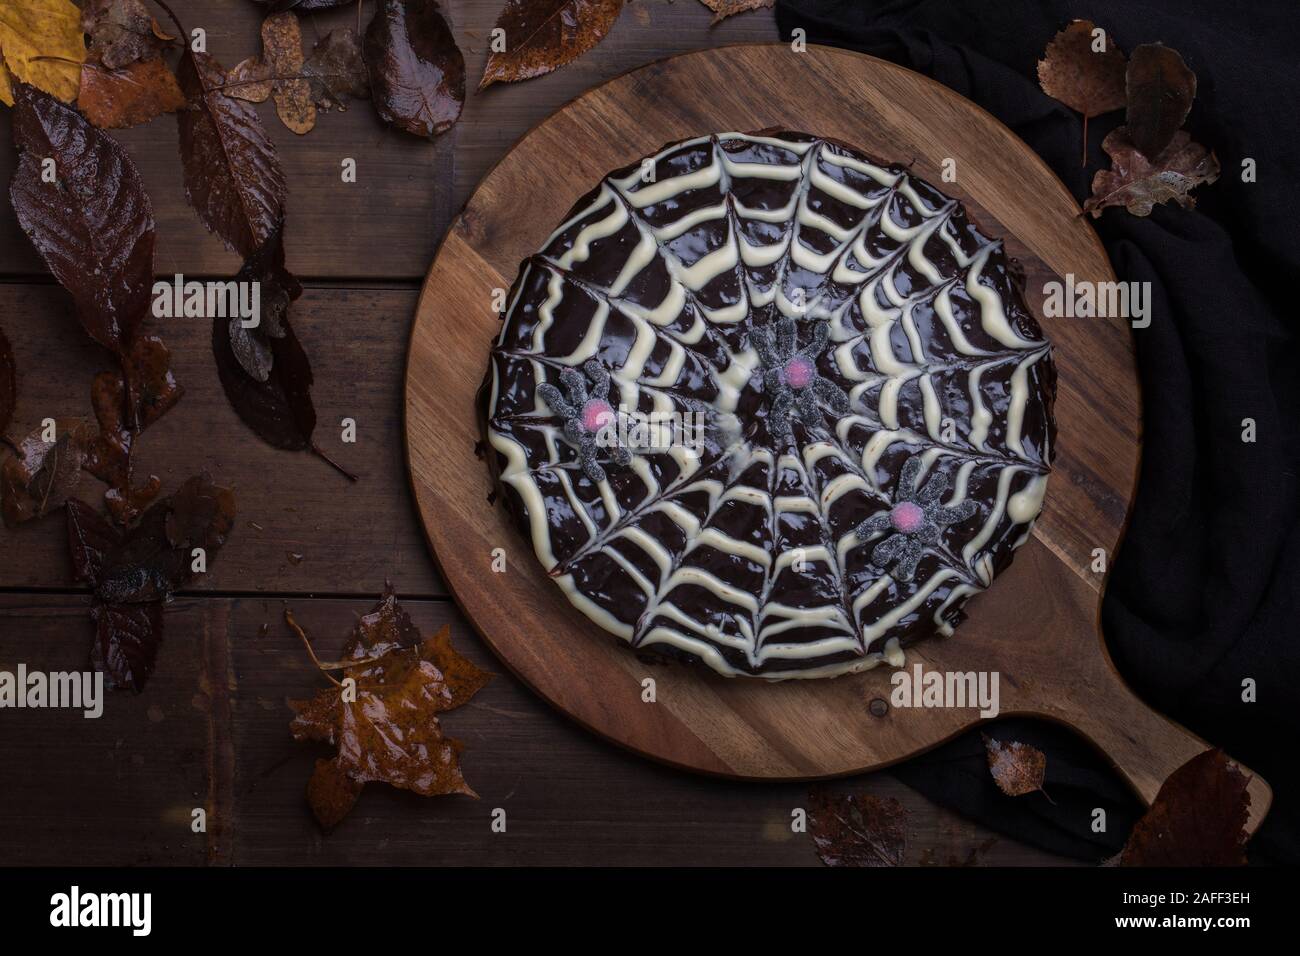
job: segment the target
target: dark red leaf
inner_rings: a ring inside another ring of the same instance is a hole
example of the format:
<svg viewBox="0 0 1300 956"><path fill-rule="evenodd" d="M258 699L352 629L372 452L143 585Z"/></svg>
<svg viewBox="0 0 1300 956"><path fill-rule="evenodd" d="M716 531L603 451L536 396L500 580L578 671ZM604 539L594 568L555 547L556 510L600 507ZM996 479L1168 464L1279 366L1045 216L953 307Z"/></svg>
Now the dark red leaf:
<svg viewBox="0 0 1300 956"><path fill-rule="evenodd" d="M459 119L465 96L464 60L449 27L434 0L381 0L379 8L366 31L364 51L375 108L382 119L413 135L432 138L450 128Z"/></svg>
<svg viewBox="0 0 1300 956"><path fill-rule="evenodd" d="M816 788L809 793L807 810L808 824L818 855L826 866L872 867L901 866L904 860L906 845L906 811L896 798L879 798L870 794L852 794L838 795L825 788Z"/></svg>
<svg viewBox="0 0 1300 956"><path fill-rule="evenodd" d="M121 545L122 534L104 519L94 508L77 498L68 498L66 509L69 555L72 562L75 578L94 587L98 584L107 554Z"/></svg>
<svg viewBox="0 0 1300 956"><path fill-rule="evenodd" d="M178 120L186 196L207 228L247 259L283 224L287 189L276 151L252 105L218 90L226 81L226 72L210 55L187 51L180 64L179 77L182 89L195 108L179 111Z"/></svg>
<svg viewBox="0 0 1300 956"><path fill-rule="evenodd" d="M1127 102L1126 121L1129 137L1144 156L1154 161L1165 149L1186 120L1196 93L1196 77L1177 51L1157 43L1138 46L1130 56L1126 77Z"/></svg>
<svg viewBox="0 0 1300 956"><path fill-rule="evenodd" d="M91 654L92 666L104 673L114 688L129 688L139 694L153 672L163 632L162 608L159 602L126 606L98 604L92 611L96 632Z"/></svg>
<svg viewBox="0 0 1300 956"><path fill-rule="evenodd" d="M1247 788L1250 781L1219 749L1208 750L1193 758L1169 776L1160 789L1149 810L1135 826L1120 857L1120 866L1151 866L1172 867L1245 865L1246 826L1251 799Z"/></svg>
<svg viewBox="0 0 1300 956"><path fill-rule="evenodd" d="M35 88L14 82L13 134L21 156L9 190L18 221L55 277L72 294L79 319L92 338L119 355L125 354L149 308L152 288L155 227L150 202L133 162L119 144L87 122L78 112ZM52 178L44 160L54 160Z"/></svg>
<svg viewBox="0 0 1300 956"><path fill-rule="evenodd" d="M507 0L496 22L496 27L504 31L505 50L490 52L479 87L480 91L495 82L514 82L546 74L580 57L603 39L616 21L624 5L624 0Z"/></svg>

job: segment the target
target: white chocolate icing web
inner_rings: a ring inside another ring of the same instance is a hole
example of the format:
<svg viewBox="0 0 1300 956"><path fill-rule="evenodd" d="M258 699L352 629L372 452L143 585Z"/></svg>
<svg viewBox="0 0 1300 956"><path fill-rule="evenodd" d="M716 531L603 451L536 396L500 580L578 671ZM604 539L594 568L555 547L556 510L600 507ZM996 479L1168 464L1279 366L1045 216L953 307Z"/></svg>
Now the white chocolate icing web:
<svg viewBox="0 0 1300 956"><path fill-rule="evenodd" d="M897 166L884 166L843 145L801 133L712 135L667 146L648 160L606 177L520 269L491 358L483 396L490 460L508 508L569 600L597 624L636 647L702 660L719 673L777 678L831 676L901 659L900 647L955 626L968 597L989 585L1027 535L1042 506L1051 456L1055 375L1049 347L1024 302L1000 243L979 233L958 203ZM696 446L648 447L623 437L600 444L592 433L614 408L635 415L701 413L708 424Z"/></svg>

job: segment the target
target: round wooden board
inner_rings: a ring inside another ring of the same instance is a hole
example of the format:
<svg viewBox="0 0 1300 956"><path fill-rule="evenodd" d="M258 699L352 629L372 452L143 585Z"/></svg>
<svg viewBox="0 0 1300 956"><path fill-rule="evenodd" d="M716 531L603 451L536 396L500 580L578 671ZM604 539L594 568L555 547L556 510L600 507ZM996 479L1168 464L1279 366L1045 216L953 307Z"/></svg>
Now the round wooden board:
<svg viewBox="0 0 1300 956"><path fill-rule="evenodd" d="M1104 250L1065 187L1028 147L982 109L925 77L873 58L829 48L766 44L728 47L679 56L630 72L582 95L535 128L489 173L447 233L424 286L410 344L406 386L407 457L419 510L442 574L465 613L502 662L552 704L590 729L641 754L690 770L742 778L823 778L875 769L937 745L980 720L976 709L891 708L875 717L870 702L891 698L890 668L830 680L770 682L717 677L703 668L644 661L570 606L499 506L489 505L489 469L474 451L480 436L474 401L499 324L494 290L509 289L524 258L535 251L576 200L609 171L638 160L671 141L713 132L783 127L846 141L884 160L902 162L961 201L985 232L1005 237L1008 251L1024 265L1029 303L1052 340L1059 370L1058 453L1042 517L1012 566L968 606L970 618L953 637L909 649L909 669L998 672L1002 713L1032 713L1069 724L1095 743L1148 801L1168 774L1207 745L1143 705L1116 676L1097 631L1102 576L1092 571L1095 548L1115 553L1138 471L1140 423L1139 393L1129 329L1120 319L1048 319L1041 308L1045 283L1072 273L1077 280L1114 281ZM1256 820L1269 800L1261 780L1254 789ZM506 554L506 573L491 571L496 548ZM655 680L655 702L644 702L642 680ZM945 159L955 162L956 181L943 180Z"/></svg>

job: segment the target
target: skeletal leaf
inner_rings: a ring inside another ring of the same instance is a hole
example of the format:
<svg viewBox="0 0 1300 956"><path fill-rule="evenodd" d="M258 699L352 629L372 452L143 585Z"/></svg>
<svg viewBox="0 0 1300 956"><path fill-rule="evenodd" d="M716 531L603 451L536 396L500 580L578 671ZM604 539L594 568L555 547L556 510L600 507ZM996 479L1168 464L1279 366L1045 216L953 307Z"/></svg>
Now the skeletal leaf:
<svg viewBox="0 0 1300 956"><path fill-rule="evenodd" d="M1008 796L1020 796L1042 790L1046 765L1046 758L1042 751L1018 741L1000 741L982 734L990 772L999 789Z"/></svg>

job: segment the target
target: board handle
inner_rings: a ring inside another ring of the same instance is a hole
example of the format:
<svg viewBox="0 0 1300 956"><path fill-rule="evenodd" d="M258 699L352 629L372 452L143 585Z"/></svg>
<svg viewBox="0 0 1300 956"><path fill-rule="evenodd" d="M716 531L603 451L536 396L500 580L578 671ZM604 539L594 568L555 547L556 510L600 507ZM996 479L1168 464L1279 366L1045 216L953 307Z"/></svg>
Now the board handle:
<svg viewBox="0 0 1300 956"><path fill-rule="evenodd" d="M1098 630L1092 639L1103 643L1099 666L1088 667L1076 675L1061 706L1044 715L1068 725L1086 737L1106 756L1143 801L1149 806L1168 777L1189 760L1211 748L1210 744L1150 707L1123 681L1110 658ZM1250 778L1247 788L1250 798L1247 832L1253 834L1263 821L1272 803L1272 789L1264 779L1239 762L1228 758L1240 771Z"/></svg>

